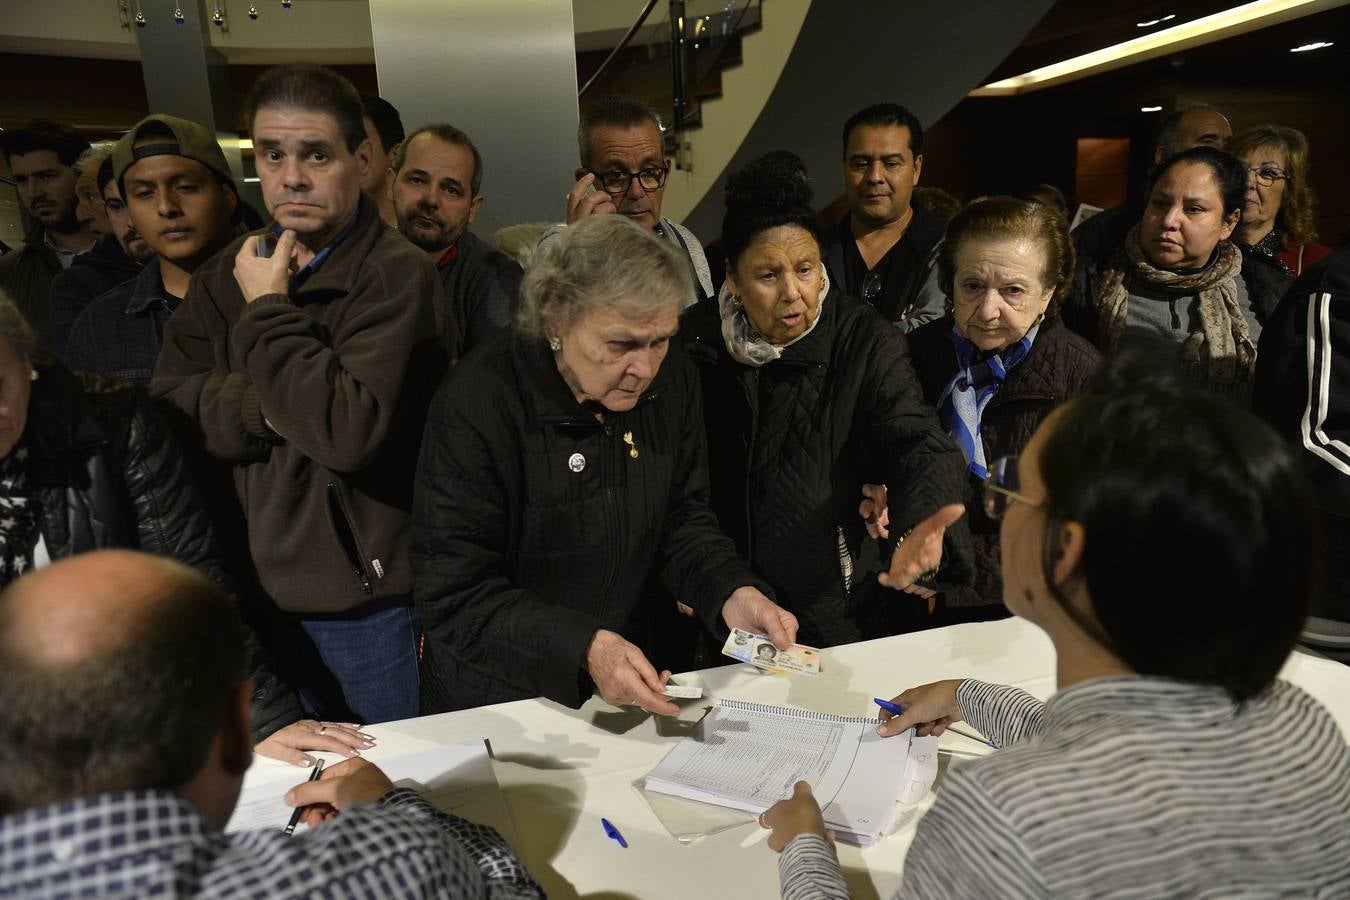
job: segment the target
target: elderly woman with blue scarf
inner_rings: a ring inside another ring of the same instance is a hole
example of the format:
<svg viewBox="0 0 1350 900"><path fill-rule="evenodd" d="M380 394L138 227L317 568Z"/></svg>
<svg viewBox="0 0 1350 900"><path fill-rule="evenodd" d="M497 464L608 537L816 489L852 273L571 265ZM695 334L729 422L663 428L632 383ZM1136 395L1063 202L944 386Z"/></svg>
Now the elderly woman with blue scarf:
<svg viewBox="0 0 1350 900"><path fill-rule="evenodd" d="M908 335L913 362L928 400L935 406L944 428L962 449L971 490L967 516L975 542L976 576L973 585L941 592L930 611L933 626L1003 616L998 522L988 519L980 505L980 483L993 472L996 478L1002 458L1018 454L1053 408L1083 390L1101 359L1093 345L1069 331L1059 320L1059 305L1071 287L1075 253L1062 216L1038 202L996 196L970 204L950 222L938 259L940 282L948 298L948 315Z"/></svg>

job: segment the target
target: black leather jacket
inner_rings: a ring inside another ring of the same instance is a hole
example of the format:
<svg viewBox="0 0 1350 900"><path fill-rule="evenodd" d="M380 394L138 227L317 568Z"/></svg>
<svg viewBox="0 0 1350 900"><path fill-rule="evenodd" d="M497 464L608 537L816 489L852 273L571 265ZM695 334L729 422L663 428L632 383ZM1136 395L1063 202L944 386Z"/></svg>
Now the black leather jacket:
<svg viewBox="0 0 1350 900"><path fill-rule="evenodd" d="M142 392L130 386L75 374L59 366L39 367L28 410L29 480L41 507L40 528L49 555L54 561L99 548L126 548L169 557L203 572L233 596L238 594L219 560L210 520L183 457L162 418ZM255 685L252 704L255 743L303 715L294 691L268 669L262 647L250 629L247 648L248 668Z"/></svg>

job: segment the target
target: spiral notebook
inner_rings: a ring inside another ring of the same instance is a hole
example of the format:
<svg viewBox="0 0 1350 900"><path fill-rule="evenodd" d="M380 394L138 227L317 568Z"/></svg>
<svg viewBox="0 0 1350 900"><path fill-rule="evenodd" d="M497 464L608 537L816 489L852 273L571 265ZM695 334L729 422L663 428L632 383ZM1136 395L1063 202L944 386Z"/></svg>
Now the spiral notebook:
<svg viewBox="0 0 1350 900"><path fill-rule="evenodd" d="M842 840L866 847L887 831L896 813L896 803L905 780L911 732L884 739L875 733L877 719L831 715L806 710L722 699L644 780L648 790L758 814L791 794L797 780L810 782L827 826Z"/></svg>

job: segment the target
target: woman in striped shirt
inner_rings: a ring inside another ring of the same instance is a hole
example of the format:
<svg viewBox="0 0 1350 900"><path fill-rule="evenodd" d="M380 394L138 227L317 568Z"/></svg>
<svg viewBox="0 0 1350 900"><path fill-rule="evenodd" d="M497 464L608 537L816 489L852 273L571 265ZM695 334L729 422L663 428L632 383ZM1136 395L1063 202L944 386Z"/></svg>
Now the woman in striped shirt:
<svg viewBox="0 0 1350 900"><path fill-rule="evenodd" d="M1310 600L1314 541L1310 495L1290 454L1275 435L1251 415L1214 396L1112 368L1093 389L1048 417L1018 460L1010 460L985 488L989 511L1002 517L1004 598L1011 611L1045 629L1056 649L1058 691L1046 704L1015 688L962 680L924 685L895 697L905 712L879 726L881 734L941 734L950 723L967 719L1003 750L949 771L936 801L920 823L907 859L900 897L1260 896L1350 897L1350 748L1326 710L1301 690L1275 678L1296 640ZM788 898L848 896L810 788L802 781L793 797L774 806L761 818L780 857L781 892Z"/></svg>

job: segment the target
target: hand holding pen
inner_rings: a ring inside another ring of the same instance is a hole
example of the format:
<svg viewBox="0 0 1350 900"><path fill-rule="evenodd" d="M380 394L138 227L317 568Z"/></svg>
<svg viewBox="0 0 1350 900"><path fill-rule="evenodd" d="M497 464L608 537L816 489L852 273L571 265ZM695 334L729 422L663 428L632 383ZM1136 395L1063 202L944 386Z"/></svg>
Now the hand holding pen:
<svg viewBox="0 0 1350 900"><path fill-rule="evenodd" d="M949 729L956 733L998 750L994 743L963 730L953 728L954 723L962 721L961 711L956 699L956 691L961 679L955 679L931 683L905 691L891 701L875 700L883 708L881 714L882 721L876 732L883 736L894 736L913 726L917 736L939 736Z"/></svg>
<svg viewBox="0 0 1350 900"><path fill-rule="evenodd" d="M313 774L310 781L295 786L285 794L284 802L296 808L293 821L302 821L310 827L314 827L336 816L343 810L356 803L373 802L393 788L393 784L379 768L365 759L357 757L327 767Z"/></svg>

